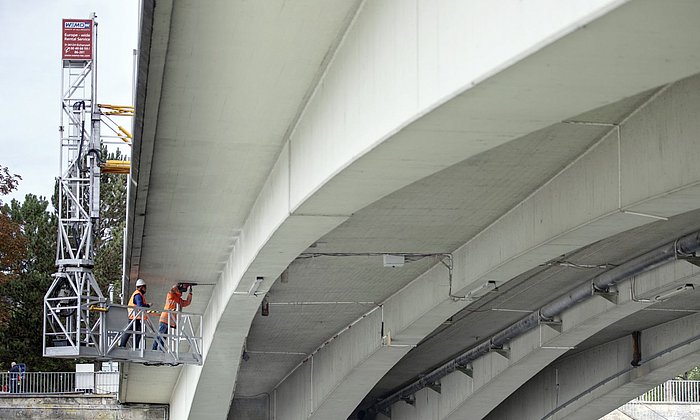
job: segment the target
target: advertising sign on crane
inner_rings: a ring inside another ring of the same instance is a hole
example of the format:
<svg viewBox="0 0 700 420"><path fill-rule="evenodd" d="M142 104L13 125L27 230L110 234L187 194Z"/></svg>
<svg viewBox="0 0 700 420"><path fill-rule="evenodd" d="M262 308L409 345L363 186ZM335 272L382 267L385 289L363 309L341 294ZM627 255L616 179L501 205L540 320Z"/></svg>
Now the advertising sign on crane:
<svg viewBox="0 0 700 420"><path fill-rule="evenodd" d="M62 60L92 60L93 32L93 21L90 19L63 19L62 44Z"/></svg>

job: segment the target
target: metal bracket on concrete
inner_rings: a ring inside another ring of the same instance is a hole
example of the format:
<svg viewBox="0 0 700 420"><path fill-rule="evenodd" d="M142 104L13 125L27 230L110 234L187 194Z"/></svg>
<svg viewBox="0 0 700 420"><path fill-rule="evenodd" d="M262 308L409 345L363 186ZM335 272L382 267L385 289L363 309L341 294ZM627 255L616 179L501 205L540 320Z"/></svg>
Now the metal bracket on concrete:
<svg viewBox="0 0 700 420"><path fill-rule="evenodd" d="M556 317L551 319L546 319L540 318L539 323L541 325L545 325L551 328L560 333L562 332L563 328L563 323L561 319L562 318Z"/></svg>
<svg viewBox="0 0 700 420"><path fill-rule="evenodd" d="M467 363L466 365L458 365L456 366L456 370L461 372L470 377L471 378L473 378L473 367L471 363Z"/></svg>
<svg viewBox="0 0 700 420"><path fill-rule="evenodd" d="M441 385L440 381L437 381L426 385L428 386L427 387L439 394L441 394Z"/></svg>
<svg viewBox="0 0 700 420"><path fill-rule="evenodd" d="M606 289L602 290L595 287L593 287L593 295L600 296L604 298L617 306L618 302L619 293L617 290L611 289Z"/></svg>
<svg viewBox="0 0 700 420"><path fill-rule="evenodd" d="M401 398L401 400L412 406L415 406L416 402L415 394L411 394L411 395L404 397Z"/></svg>
<svg viewBox="0 0 700 420"><path fill-rule="evenodd" d="M490 350L490 351L499 354L505 358L508 359L510 358L510 349L509 347L504 345L505 346L498 346L500 347L492 346Z"/></svg>
<svg viewBox="0 0 700 420"><path fill-rule="evenodd" d="M383 409L380 409L378 412L384 416L388 418L391 418L391 406L390 406Z"/></svg>

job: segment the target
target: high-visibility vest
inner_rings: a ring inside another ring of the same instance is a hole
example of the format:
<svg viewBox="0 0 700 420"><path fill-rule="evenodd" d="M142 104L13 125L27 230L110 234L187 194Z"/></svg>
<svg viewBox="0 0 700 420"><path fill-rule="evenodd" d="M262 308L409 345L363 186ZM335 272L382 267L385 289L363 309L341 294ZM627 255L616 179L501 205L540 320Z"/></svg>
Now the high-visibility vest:
<svg viewBox="0 0 700 420"><path fill-rule="evenodd" d="M132 294L129 300L128 305L130 307L137 307L134 301L137 294L140 294L145 308L148 304L145 298L145 296L141 291L137 289ZM129 315L129 319L135 319L136 311L130 308L128 310ZM145 313L142 313L138 318L142 320L146 319Z"/></svg>
<svg viewBox="0 0 700 420"><path fill-rule="evenodd" d="M189 306L191 302L192 298L192 293L189 293L187 300L182 299L182 294L177 288L173 288L167 293L164 308L165 311L174 311L178 310L178 306L183 307ZM166 312L162 312L160 318L160 322L168 324L172 327L175 327L175 322L176 314ZM170 322L167 321L170 317Z"/></svg>

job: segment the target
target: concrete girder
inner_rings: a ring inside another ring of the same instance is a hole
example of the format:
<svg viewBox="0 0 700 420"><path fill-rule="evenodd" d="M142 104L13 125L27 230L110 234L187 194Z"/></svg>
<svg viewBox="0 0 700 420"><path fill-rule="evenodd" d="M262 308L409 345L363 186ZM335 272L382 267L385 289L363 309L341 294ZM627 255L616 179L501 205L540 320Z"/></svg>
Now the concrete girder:
<svg viewBox="0 0 700 420"><path fill-rule="evenodd" d="M546 261L607 237L656 220L700 208L700 169L691 164L693 159L699 159L695 134L700 132L700 122L694 117L700 110L700 77L696 76L674 84L637 110L621 127L613 127L607 135L530 196L454 253L453 291L462 295L488 281L504 282ZM376 317L368 316L347 332L347 341L331 342L314 356L314 384L324 384L313 391L313 406L304 406L309 418L345 418L372 387L361 387L369 381L366 366L373 366L372 378L381 376L379 369L386 373L395 361L383 353L388 351L377 334L369 334L370 328L363 329L362 324L378 324ZM448 298L447 270L441 265L437 265L385 301L382 306L385 331L390 333L393 345L413 347L446 319L465 307L466 303ZM285 404L298 389L296 375L302 375L299 370L277 387L277 404ZM345 342L374 344L346 348ZM664 154L647 153L655 147L664 149ZM686 165L676 165L674 159L685 159ZM659 172L665 173L661 182L656 179ZM288 418L281 413L279 419L298 417L290 413ZM650 217L642 215L650 209L654 210ZM684 153L695 155L681 158ZM357 360L354 366L347 360ZM325 374L337 379L330 381Z"/></svg>
<svg viewBox="0 0 700 420"><path fill-rule="evenodd" d="M606 327L650 305L638 301L651 298L660 292L688 283L698 283L700 272L697 267L682 261L674 262L620 283L616 290L617 304L605 298L598 296L575 306L561 314L561 324L557 326L542 324L537 328L510 342L508 358L494 353L472 362L472 377L467 377L461 372L452 373L441 380L442 392L436 396L427 390L418 391L414 408L401 403L392 405L392 419L409 420L482 419L517 389L561 356Z"/></svg>
<svg viewBox="0 0 700 420"><path fill-rule="evenodd" d="M138 78L139 86L135 105L137 109L144 109L143 113L137 113L135 127L141 127L141 132L135 132L134 135L141 138L151 138L155 137L157 123L155 119L146 119L142 116L156 114L160 104L166 58L167 47L170 34L170 17L172 13L172 0L167 0L159 2L158 20L154 16L155 1L151 0L144 0L141 19L144 23L140 36L139 62L140 62ZM127 254L130 269L129 278L137 278L141 255L142 237L144 229L144 217L148 192L151 166L153 155L154 142L140 142L133 143L132 160L131 165L132 191L129 196L129 207L138 217L134 217L130 230L128 240L128 246L131 252ZM145 96L145 88L147 84L149 95ZM126 284L123 291L126 295Z"/></svg>
<svg viewBox="0 0 700 420"><path fill-rule="evenodd" d="M632 350L631 337L625 337L591 348L561 360L542 371L487 416L487 420L536 419L586 419L599 418L630 400L679 373L687 371L700 364L700 314L696 313L664 323L642 331L642 365L637 368L631 368Z"/></svg>
<svg viewBox="0 0 700 420"><path fill-rule="evenodd" d="M196 0L144 0L142 10L136 122L128 219L129 268L132 281L141 276L149 281L150 296L163 296L174 278L210 283L217 280L231 251L231 247L286 140L286 134L326 64L361 0L339 0L287 2L283 0L259 2L217 0L204 3ZM158 369L142 366L132 370L128 386L123 387L119 397L126 402L169 402L181 368ZM189 310L203 313L212 289L200 291Z"/></svg>
<svg viewBox="0 0 700 420"><path fill-rule="evenodd" d="M436 88L420 98L419 105L382 121L381 128L355 119L353 127L366 130L360 133L350 130L337 141L339 149L318 144L318 140L336 137L328 128L335 126L335 116L348 114L343 107L367 112L362 103L348 104L345 100L357 93L357 86L348 82L347 62L360 51L377 48L372 37L392 15L390 9L402 7L396 2L378 2L384 10L375 12L369 5L360 11L298 123L250 213L205 312L205 366L185 366L171 396L172 418L219 416L231 402L220 396L232 394L241 350L253 315L264 293L282 270L308 245L345 220L354 211L407 184L502 143L584 111L697 72L700 68L694 58L668 48L666 44L678 45L678 33L671 31L633 33L645 48L624 55L612 39L625 43L631 42L624 35L641 26L634 22L637 15L653 13L658 4L641 1L622 8L629 12L603 18L550 49L545 48L522 62L523 73L508 71L489 77L622 3L613 1L580 2L577 9L563 8L557 1L543 1L540 6L549 13L560 12L564 15L537 25L534 39L532 26L511 25L499 15L481 21L491 34L506 30L510 38L530 40L516 51L508 51L478 68L462 73L457 62L440 68L455 72L449 83L434 86L439 73L420 73L429 79L419 83L404 81L412 89ZM535 238L537 252L519 260L534 245L529 240L503 252L500 258L488 257L480 265L481 276L465 275L466 256L458 260L458 287L463 288L489 273L507 280L509 268L516 272L533 263L650 220L621 214L615 187L606 196L605 209L591 209L595 216L577 214L576 224L560 223ZM400 333L397 342L411 345L463 305L444 301L445 284L439 294L429 291L429 304L420 318L392 306L389 320ZM567 58L581 53L582 43L606 47L596 55L596 65L580 66ZM445 122L455 110L475 116L462 122L480 122L476 132L455 126L445 131ZM445 56L462 56L458 46L445 41L421 39L421 48L446 48ZM257 297L241 296L259 274L266 278ZM351 403L366 394L366 386L356 387L339 412L354 408ZM460 31L467 27L457 17L440 21L440 27ZM397 66L404 58L391 53L393 44L387 43L375 55L394 57ZM628 73L639 66L639 60L652 63L638 78L630 78ZM688 15L692 2L679 2L670 14ZM444 148L424 147L426 136L443 141ZM602 78L610 84L594 90L589 81ZM386 34L402 44L406 42L401 30ZM415 26L416 16L406 16L401 24ZM504 86L515 100L500 101ZM580 86L585 95L571 94L570 86ZM534 117L531 105L535 101L543 105ZM397 86L374 80L366 86ZM389 82L398 76L389 71L383 77ZM674 66L664 64L669 54L673 55ZM414 10L432 12L424 3ZM553 73L535 71L545 64ZM391 366L396 361L390 357L382 366ZM371 186L358 191L357 184ZM669 35L659 43L659 34ZM393 99L400 104L403 94ZM511 19L523 19L515 12ZM504 264L518 260L519 265ZM334 392L343 388L331 387Z"/></svg>
<svg viewBox="0 0 700 420"><path fill-rule="evenodd" d="M142 4L142 25L139 42L138 93L135 99L135 109L144 111L136 114L134 127L140 127L142 131L133 133L138 138L155 138L157 119L144 118L144 115L157 115L160 105L167 51L170 34L170 18L173 6L171 0L159 1L157 19L154 12L155 0L144 0ZM147 199L149 191L151 166L153 158L154 142L135 141L132 146L130 189L127 206L131 214L126 214L130 224L127 236L127 248L131 251L126 254L127 262L126 266L130 269L129 278L134 279L138 278L138 269L141 257ZM167 402L170 398L171 390L164 387L156 392L147 394L139 391L138 387L130 387L129 383L147 383L156 375L165 383L174 383L180 371L173 367L159 368L147 368L137 367L132 369L130 363L123 363L119 394L120 401L132 401L154 403ZM122 286L122 295L128 296L129 285L125 282ZM149 95L145 94L147 84Z"/></svg>

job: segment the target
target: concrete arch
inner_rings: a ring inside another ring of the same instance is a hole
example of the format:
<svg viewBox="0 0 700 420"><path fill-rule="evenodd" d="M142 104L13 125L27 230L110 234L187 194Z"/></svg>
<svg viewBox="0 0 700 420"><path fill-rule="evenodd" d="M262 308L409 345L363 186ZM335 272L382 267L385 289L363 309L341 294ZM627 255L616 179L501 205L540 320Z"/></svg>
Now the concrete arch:
<svg viewBox="0 0 700 420"><path fill-rule="evenodd" d="M511 342L506 354L494 352L473 362L471 376L457 371L441 379L441 393L426 388L416 394L414 406L400 401L392 406L391 419L438 419L483 419L520 387L560 357L606 327L648 307L650 303L641 303L638 299L649 299L661 291L668 290L683 284L699 282L700 271L694 266L686 262L674 262L619 284L615 303L603 297L597 296L566 311L561 316L561 325L543 324Z"/></svg>
<svg viewBox="0 0 700 420"><path fill-rule="evenodd" d="M700 79L696 76L672 85L626 119L619 133L616 126L595 145L555 177L481 233L453 253L455 262L453 290L461 295L488 281L504 282L542 263L596 241L655 220L642 215L669 217L699 208L700 170L691 175L686 172L692 165L683 167L662 163L665 157L646 152L664 143L665 151L673 155L693 148L696 141L692 134L700 130L692 114L700 111L700 96L697 95ZM333 341L313 357L313 363L295 372L277 388L276 400L280 419L303 417L325 419L347 416L377 381L407 352L446 319L461 310L465 304L449 298L446 272L443 267L437 265L383 303L383 321L392 338L391 346L382 342L375 332L380 316L375 312L363 319L340 339ZM665 171L664 186L658 185L656 191L647 187L657 181L650 167ZM314 384L313 399L298 396L307 389L298 385L306 381ZM349 364L337 365L337 360L352 360ZM673 186L666 183L674 177L679 183ZM364 343L351 347L347 343Z"/></svg>
<svg viewBox="0 0 700 420"><path fill-rule="evenodd" d="M630 367L631 353L631 338L625 337L606 343L557 362L540 373L487 416L487 420L500 419L506 420L515 419L588 419L601 417L623 404L675 375L690 370L700 362L700 315L693 314L641 331L643 339L642 349L643 361L639 368ZM531 402L525 406L521 403L526 400ZM539 397L531 399L535 392Z"/></svg>

